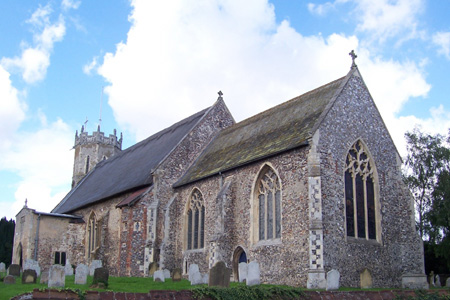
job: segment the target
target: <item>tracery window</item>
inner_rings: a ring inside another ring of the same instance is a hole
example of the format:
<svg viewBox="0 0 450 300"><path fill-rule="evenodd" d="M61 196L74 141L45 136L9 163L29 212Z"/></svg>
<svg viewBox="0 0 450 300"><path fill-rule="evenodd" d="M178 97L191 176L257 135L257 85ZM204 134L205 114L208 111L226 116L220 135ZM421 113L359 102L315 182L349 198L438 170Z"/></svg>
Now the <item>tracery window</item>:
<svg viewBox="0 0 450 300"><path fill-rule="evenodd" d="M258 240L267 240L281 237L281 186L279 178L272 168L266 166L261 172L257 181L255 190L256 194L256 202L257 212L255 216L257 219Z"/></svg>
<svg viewBox="0 0 450 300"><path fill-rule="evenodd" d="M198 189L194 189L192 193L188 204L187 217L187 249L199 249L204 247L204 231L205 209L203 197L201 193Z"/></svg>
<svg viewBox="0 0 450 300"><path fill-rule="evenodd" d="M346 222L347 236L352 237L366 239L377 239L377 234L376 230L375 189L376 176L374 170L374 165L368 155L362 142L359 139L351 148L347 154L345 166L345 194Z"/></svg>
<svg viewBox="0 0 450 300"><path fill-rule="evenodd" d="M92 212L89 218L87 226L87 248L88 252L87 254L88 258L91 258L95 253L99 247L100 243L100 227L98 223L94 212Z"/></svg>

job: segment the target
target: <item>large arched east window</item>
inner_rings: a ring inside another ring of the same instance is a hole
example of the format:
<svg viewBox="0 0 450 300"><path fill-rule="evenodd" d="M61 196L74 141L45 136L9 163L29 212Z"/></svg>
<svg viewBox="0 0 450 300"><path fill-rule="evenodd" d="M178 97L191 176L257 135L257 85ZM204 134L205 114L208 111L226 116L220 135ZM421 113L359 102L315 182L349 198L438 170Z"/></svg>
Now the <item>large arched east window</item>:
<svg viewBox="0 0 450 300"><path fill-rule="evenodd" d="M187 214L187 249L199 249L204 247L204 233L205 213L205 209L203 197L201 193L198 189L194 189L191 195L188 203Z"/></svg>
<svg viewBox="0 0 450 300"><path fill-rule="evenodd" d="M255 202L256 213L254 217L258 218L255 226L258 233L257 238L258 241L264 240L268 240L277 238L281 238L281 186L279 178L272 168L266 165L261 171L258 177L255 188Z"/></svg>
<svg viewBox="0 0 450 300"><path fill-rule="evenodd" d="M350 149L346 157L345 168L345 198L346 220L346 226L347 236L364 239L377 239L376 212L376 198L375 185L377 181L374 166L363 143L359 139Z"/></svg>

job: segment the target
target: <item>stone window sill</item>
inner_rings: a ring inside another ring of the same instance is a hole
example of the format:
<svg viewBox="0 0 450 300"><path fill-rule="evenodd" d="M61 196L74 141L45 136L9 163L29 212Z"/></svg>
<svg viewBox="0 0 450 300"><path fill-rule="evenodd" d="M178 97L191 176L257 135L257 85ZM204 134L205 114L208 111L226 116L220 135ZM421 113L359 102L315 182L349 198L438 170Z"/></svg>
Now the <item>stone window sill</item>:
<svg viewBox="0 0 450 300"><path fill-rule="evenodd" d="M367 239L357 238L347 236L346 239L348 243L360 244L367 245L382 246L382 243L376 240L371 239Z"/></svg>
<svg viewBox="0 0 450 300"><path fill-rule="evenodd" d="M206 249L204 248L201 248L197 249L187 249L186 248L185 253L201 253L206 252Z"/></svg>
<svg viewBox="0 0 450 300"><path fill-rule="evenodd" d="M258 241L257 243L253 245L253 248L256 248L268 246L278 246L282 245L282 243L281 238L276 238L278 239L262 240Z"/></svg>

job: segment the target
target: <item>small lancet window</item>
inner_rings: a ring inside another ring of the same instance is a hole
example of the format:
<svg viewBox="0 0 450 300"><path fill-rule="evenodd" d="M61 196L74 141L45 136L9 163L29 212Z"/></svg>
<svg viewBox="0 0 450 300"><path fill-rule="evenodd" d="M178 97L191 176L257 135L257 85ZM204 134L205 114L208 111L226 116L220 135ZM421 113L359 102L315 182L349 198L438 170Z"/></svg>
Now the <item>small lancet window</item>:
<svg viewBox="0 0 450 300"><path fill-rule="evenodd" d="M89 220L87 226L87 240L88 258L91 258L95 253L99 247L100 243L100 227L96 218L95 214L92 212L89 218Z"/></svg>
<svg viewBox="0 0 450 300"><path fill-rule="evenodd" d="M201 193L198 189L194 189L191 195L190 200L188 204L187 215L187 249L199 249L204 247L204 233L205 213L205 209L203 197Z"/></svg>
<svg viewBox="0 0 450 300"><path fill-rule="evenodd" d="M89 171L90 157L91 156L87 156L86 160L85 173L86 175Z"/></svg>
<svg viewBox="0 0 450 300"><path fill-rule="evenodd" d="M258 240L266 240L278 238L281 238L281 186L279 178L272 168L267 167L262 170L256 185L256 199L258 223L257 230L258 228Z"/></svg>
<svg viewBox="0 0 450 300"><path fill-rule="evenodd" d="M352 237L366 239L377 239L376 228L375 191L374 181L376 181L373 163L369 157L362 142L358 140L351 148L347 154L345 166L345 203L347 236Z"/></svg>

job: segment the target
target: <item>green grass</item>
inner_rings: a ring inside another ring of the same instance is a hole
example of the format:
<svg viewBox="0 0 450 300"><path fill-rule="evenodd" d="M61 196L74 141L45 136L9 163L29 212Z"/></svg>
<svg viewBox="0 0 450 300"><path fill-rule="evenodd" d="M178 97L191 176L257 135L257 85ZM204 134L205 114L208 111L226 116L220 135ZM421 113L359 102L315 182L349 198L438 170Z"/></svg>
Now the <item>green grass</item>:
<svg viewBox="0 0 450 300"><path fill-rule="evenodd" d="M93 277L88 275L87 284L81 285L74 284L74 276L66 276L65 285L65 289L79 290L83 291L90 290L96 290L100 291L111 290L117 292L125 292L146 293L150 290L186 290L192 288L189 281L184 279L179 282L174 282L170 279L168 279L164 282L154 282L152 277L148 277L144 278L140 277L109 277L109 284L107 289L93 289L89 287L92 283ZM31 292L36 288L42 289L46 289L48 285L42 284L22 284L21 278L16 278L16 284L7 285L0 281L0 300L7 300L14 296L26 293ZM1 277L6 276L3 273ZM40 278L36 280L39 282Z"/></svg>

